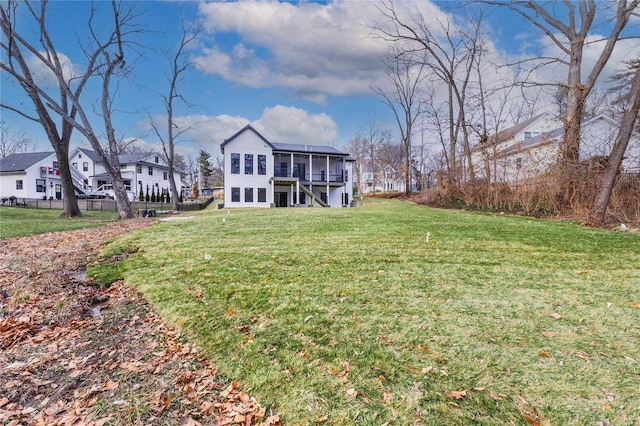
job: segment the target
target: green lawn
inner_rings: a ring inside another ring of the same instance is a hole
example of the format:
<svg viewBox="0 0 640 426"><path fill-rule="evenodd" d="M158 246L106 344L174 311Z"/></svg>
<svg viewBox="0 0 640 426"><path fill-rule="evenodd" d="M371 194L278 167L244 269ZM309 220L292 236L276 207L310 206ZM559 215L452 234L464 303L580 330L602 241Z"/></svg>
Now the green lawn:
<svg viewBox="0 0 640 426"><path fill-rule="evenodd" d="M80 219L75 219L61 218L61 210L36 209L30 208L4 206L0 208L0 239L11 238L57 231L62 231L99 226L113 220L117 219L117 213L113 212L98 212L84 213L84 217Z"/></svg>
<svg viewBox="0 0 640 426"><path fill-rule="evenodd" d="M141 249L124 263L125 278L148 296L157 309L194 339L228 379L240 381L246 391L283 416L284 424L379 425L386 424L462 425L543 424L559 425L634 424L640 421L640 235L586 228L575 223L433 209L396 200L370 200L358 209L324 209L208 210L194 214L194 219L168 222L127 235L117 241L118 246Z"/></svg>

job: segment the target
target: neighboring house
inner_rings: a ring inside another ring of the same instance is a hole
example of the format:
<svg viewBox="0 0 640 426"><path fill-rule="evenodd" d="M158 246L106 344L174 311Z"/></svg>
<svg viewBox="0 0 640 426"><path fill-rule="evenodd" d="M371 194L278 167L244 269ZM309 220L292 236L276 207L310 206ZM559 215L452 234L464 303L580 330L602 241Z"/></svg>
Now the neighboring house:
<svg viewBox="0 0 640 426"><path fill-rule="evenodd" d="M0 160L0 195L4 198L11 196L29 199L60 199L64 198L55 152L38 152L40 153L12 154ZM154 187L156 194L167 193L170 189L168 168L161 155L152 153L144 154L125 154L120 156L120 169L130 200L137 200L141 187L146 195L147 186L150 194ZM93 151L82 148L75 148L69 156L70 169L75 192L79 197L114 196L111 180L106 173L104 168ZM174 175L179 192L183 189L179 171L174 169Z"/></svg>
<svg viewBox="0 0 640 426"><path fill-rule="evenodd" d="M138 154L121 154L119 158L121 175L130 200L137 200L141 189L146 196L147 188L150 194L153 190L156 194L169 193L170 189L169 176L169 168L162 155L155 153L142 153ZM81 182L73 181L77 192L82 195L104 195L113 196L112 182L96 155L93 151L82 148L75 148L70 155L70 167L80 172L84 177ZM180 170L174 168L174 176L178 193L181 193L185 186L182 182Z"/></svg>
<svg viewBox="0 0 640 426"><path fill-rule="evenodd" d="M353 160L349 155L329 146L323 146L303 144L290 144L270 142L251 126L248 125L220 144L224 159L224 207L273 207L306 206L345 207L350 205L353 188L352 178Z"/></svg>
<svg viewBox="0 0 640 426"><path fill-rule="evenodd" d="M390 165L385 165L385 166L374 171L369 167L365 168L361 175L362 189L362 193L366 194L370 193L403 192L405 191L405 176Z"/></svg>
<svg viewBox="0 0 640 426"><path fill-rule="evenodd" d="M58 163L54 152L39 152L35 153L24 153L12 154L0 159L0 195L3 199L13 196L19 198L44 199L62 199L62 188L58 171Z"/></svg>
<svg viewBox="0 0 640 426"><path fill-rule="evenodd" d="M489 140L485 149L477 145L472 152L475 176L481 179L486 176L486 169L490 168L492 181L514 184L532 179L545 173L557 164L564 133L563 123L549 114L544 114L500 132ZM620 124L603 114L589 119L584 120L581 125L580 162L588 163L608 156L615 141ZM630 172L640 172L640 138L635 134L628 146L622 166L623 170Z"/></svg>

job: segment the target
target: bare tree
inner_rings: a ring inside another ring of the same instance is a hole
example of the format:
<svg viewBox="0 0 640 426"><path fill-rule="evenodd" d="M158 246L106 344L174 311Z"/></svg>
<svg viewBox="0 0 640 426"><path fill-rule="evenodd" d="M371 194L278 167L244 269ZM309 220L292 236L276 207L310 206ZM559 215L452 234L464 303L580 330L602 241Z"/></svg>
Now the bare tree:
<svg viewBox="0 0 640 426"><path fill-rule="evenodd" d="M588 219L588 224L595 226L603 226L605 223L605 216L609 203L614 184L622 163L623 157L627 147L640 111L640 67L637 67L634 76L629 92L627 107L623 115L620 127L615 143L608 160L608 164L604 172L602 182L595 200L590 211Z"/></svg>
<svg viewBox="0 0 640 426"><path fill-rule="evenodd" d="M184 23L181 40L175 53L170 59L170 73L167 77L169 84L168 93L162 96L166 114L166 130L162 132L158 124L152 118L150 121L151 128L160 140L165 158L167 162L169 170L169 177L172 205L172 210L178 210L179 206L178 192L173 171L175 163L175 147L181 135L188 131L189 127L180 130L174 119L174 112L175 102L179 100L185 102L185 100L178 90L178 86L183 75L193 64L185 59L186 49L190 43L194 41L198 34L198 30L190 31L184 28Z"/></svg>
<svg viewBox="0 0 640 426"><path fill-rule="evenodd" d="M390 133L386 130L379 127L375 120L375 116L370 118L367 128L360 128L357 135L366 153L366 159L372 175L372 188L375 192L376 184L376 173L379 168L377 160L377 154L378 148L382 143L390 138Z"/></svg>
<svg viewBox="0 0 640 426"><path fill-rule="evenodd" d="M4 121L0 121L0 158L4 158L8 155L16 153L21 153L34 152L36 148L35 142L23 132L12 131Z"/></svg>
<svg viewBox="0 0 640 426"><path fill-rule="evenodd" d="M126 37L141 31L133 25L136 17L133 7L124 6L112 0L110 12L113 26L105 37L100 37L96 22L102 17L98 15L98 6L92 4L88 24L88 34L81 38L88 41L81 47L86 56L87 64L84 73L67 78L67 69L51 37L48 24L49 20L46 13L47 1L42 1L38 10L28 2L23 3L38 27L39 33L40 49L16 31L14 19L17 3L10 0L8 6L2 5L2 28L7 40L4 50L8 52L10 60L8 64L2 63L2 69L7 71L18 80L34 103L39 117L51 140L57 133L50 112L57 114L63 119L63 134L54 145L58 156L61 175L69 173L68 142L73 127L86 137L112 181L120 219L134 217L120 171L118 153L118 144L112 119L114 90L111 81L127 71L124 55ZM102 118L107 142L107 149L102 146L88 111L81 99L82 90L94 76L100 80L99 109L95 113ZM45 88L35 82L22 49L31 55L42 65L53 73L60 96L59 101L50 95ZM65 198L75 199L70 175L62 181ZM72 216L80 215L80 211L67 213L65 204L65 214ZM14 58L20 71L11 63Z"/></svg>
<svg viewBox="0 0 640 426"><path fill-rule="evenodd" d="M411 190L412 150L412 137L413 127L421 113L420 87L426 76L426 61L424 57L420 56L408 49L402 49L396 42L385 56L384 61L386 65L386 75L393 89L389 92L379 87L374 87L374 91L382 97L383 101L393 112L400 135L403 149L405 184L405 194L409 194Z"/></svg>
<svg viewBox="0 0 640 426"><path fill-rule="evenodd" d="M565 58L536 58L548 62L558 62L567 66L567 80L563 86L566 91L566 108L564 116L564 138L561 151L561 165L566 168L576 164L579 160L581 123L587 98L592 91L598 78L611 56L616 43L621 39L623 31L632 15L636 14L640 0L584 0L579 2L543 2L519 0L481 0L482 2L506 7L519 14L538 28L564 53ZM582 79L584 50L597 17L608 13L615 8L615 14L609 26L610 30L605 39L597 40L604 43L603 49L598 56L593 67L588 73L586 79ZM554 9L550 11L550 3ZM556 10L562 6L564 10Z"/></svg>
<svg viewBox="0 0 640 426"><path fill-rule="evenodd" d="M360 193L362 193L362 186L363 184L362 179L363 165L366 165L368 152L360 132L357 132L347 143L346 148L348 152L355 160L353 174L355 185Z"/></svg>
<svg viewBox="0 0 640 426"><path fill-rule="evenodd" d="M469 144L469 132L466 125L465 108L474 59L482 48L481 37L481 17L472 21L471 31L459 31L450 19L437 23L437 34L433 24L420 13L416 12L411 21L405 21L397 12L392 0L383 0L377 8L390 25L378 24L374 27L376 34L386 40L398 43L407 43L414 51L422 50L428 67L438 79L445 84L447 92L448 147L447 152L449 182L458 181L458 161L456 156L458 141L461 136L465 159L468 164L469 179L474 180L474 173Z"/></svg>
<svg viewBox="0 0 640 426"><path fill-rule="evenodd" d="M68 93L64 90L59 90L55 93L49 93L45 85L38 83L31 69L27 55L31 55L50 64L52 68L60 71L56 76L59 81L67 79L66 84L70 84L68 79L73 78L67 74L59 55L46 31L46 1L41 2L40 8L28 2L22 3L12 0L0 3L0 24L4 38L0 43L0 48L4 54L0 62L0 69L13 78L31 101L34 111L30 111L25 107L8 104L2 99L0 107L12 111L32 121L40 123L56 155L63 194L63 217L82 217L75 194L69 163L69 145L73 129L72 125L63 118L57 126L49 105L53 102L69 117L74 118L77 112L76 107L70 102ZM33 44L20 34L16 27L20 3L24 6L25 13L39 25L41 30L40 45ZM79 97L87 82L81 82L74 87L73 96ZM59 96L56 102L54 96Z"/></svg>

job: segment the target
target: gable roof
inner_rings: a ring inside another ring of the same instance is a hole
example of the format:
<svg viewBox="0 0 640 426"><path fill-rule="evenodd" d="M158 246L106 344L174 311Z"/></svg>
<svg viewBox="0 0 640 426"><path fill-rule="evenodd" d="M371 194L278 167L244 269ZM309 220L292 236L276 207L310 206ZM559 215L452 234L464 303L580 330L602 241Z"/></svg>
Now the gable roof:
<svg viewBox="0 0 640 426"><path fill-rule="evenodd" d="M97 154L93 151L89 149L85 148L77 148L78 151L84 154L90 159L94 162L99 162L99 160Z"/></svg>
<svg viewBox="0 0 640 426"><path fill-rule="evenodd" d="M22 153L11 154L3 158L0 158L0 172L7 172L24 171L35 164L56 153L52 151L48 152Z"/></svg>
<svg viewBox="0 0 640 426"><path fill-rule="evenodd" d="M507 155L510 153L515 152L540 144L550 142L558 138L562 138L564 135L564 125L555 129L524 140L506 148L503 153ZM603 114L601 114L583 121L580 126L583 129L594 124L598 121L603 120L607 122L611 125L615 125L619 126L619 123L615 120Z"/></svg>
<svg viewBox="0 0 640 426"><path fill-rule="evenodd" d="M224 140L224 142L220 145L221 151L224 155L224 147L233 140L246 131L251 131L255 134L268 145L273 149L274 147L272 143L271 143L254 128L249 124L248 124L229 138Z"/></svg>
<svg viewBox="0 0 640 426"><path fill-rule="evenodd" d="M511 139L531 125L543 117L550 114L545 112L522 122L518 123L511 127L503 130L493 135L489 138L489 142L497 143Z"/></svg>
<svg viewBox="0 0 640 426"><path fill-rule="evenodd" d="M224 147L237 137L246 131L251 131L259 137L264 142L275 151L292 152L314 154L330 154L344 156L348 156L349 154L343 152L333 147L325 145L296 144L288 143L284 143L270 142L249 124L227 139L220 145L222 154L224 154Z"/></svg>

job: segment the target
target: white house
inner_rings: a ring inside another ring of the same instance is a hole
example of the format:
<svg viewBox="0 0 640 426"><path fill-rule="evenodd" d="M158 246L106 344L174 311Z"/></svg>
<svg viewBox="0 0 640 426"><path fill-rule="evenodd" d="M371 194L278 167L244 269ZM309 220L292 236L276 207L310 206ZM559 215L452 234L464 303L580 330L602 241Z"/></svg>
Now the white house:
<svg viewBox="0 0 640 426"><path fill-rule="evenodd" d="M64 197L60 180L56 156L54 152L12 154L0 160L0 195L4 198L12 196L29 199L60 199ZM119 156L121 174L131 200L137 200L141 188L146 195L147 188L157 194L168 193L170 188L168 167L161 155L153 153L125 154ZM72 180L76 194L80 196L113 196L112 183L94 152L83 148L75 148L70 154L69 161ZM178 191L183 189L179 170L173 169Z"/></svg>
<svg viewBox="0 0 640 426"><path fill-rule="evenodd" d="M534 178L550 170L558 161L560 148L564 134L563 122L545 113L503 131L490 138L486 147L476 146L471 153L476 177L484 178L488 166L493 181L515 184ZM607 157L610 153L619 128L619 123L603 114L589 119L585 119L581 125L581 140L579 156L580 161L589 161L590 159ZM622 166L625 171L640 173L640 137L636 134L632 138L627 149Z"/></svg>
<svg viewBox="0 0 640 426"><path fill-rule="evenodd" d="M277 143L269 141L251 126L248 125L220 144L224 159L224 207L276 207L299 206L345 207L350 205L353 188L352 172L353 160L349 155L329 146Z"/></svg>
<svg viewBox="0 0 640 426"><path fill-rule="evenodd" d="M141 188L144 193L153 191L157 194L168 193L170 189L168 165L161 154L155 153L141 153L139 154L121 154L119 158L121 175L130 200L137 200ZM77 170L83 175L82 182L76 183L74 178L74 184L78 193L89 195L96 194L113 196L113 189L111 180L104 167L99 161L95 152L82 148L75 148L70 155L70 163L72 171ZM174 167L174 177L178 192L181 193L185 186L182 182L180 171Z"/></svg>
<svg viewBox="0 0 640 426"><path fill-rule="evenodd" d="M403 173L398 171L392 166L388 164L379 169L372 170L370 166L364 169L360 180L363 194L372 193L405 192L405 177Z"/></svg>
<svg viewBox="0 0 640 426"><path fill-rule="evenodd" d="M3 199L13 196L19 198L46 199L50 198L57 199L62 199L62 188L58 171L58 163L54 152L39 152L35 153L26 153L12 154L0 159L0 195Z"/></svg>

